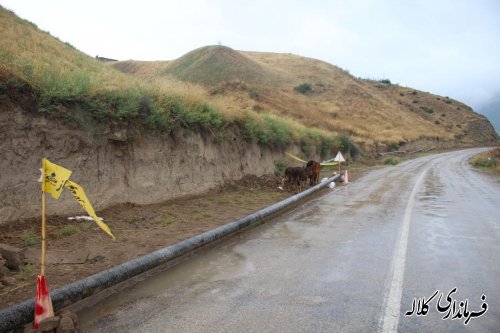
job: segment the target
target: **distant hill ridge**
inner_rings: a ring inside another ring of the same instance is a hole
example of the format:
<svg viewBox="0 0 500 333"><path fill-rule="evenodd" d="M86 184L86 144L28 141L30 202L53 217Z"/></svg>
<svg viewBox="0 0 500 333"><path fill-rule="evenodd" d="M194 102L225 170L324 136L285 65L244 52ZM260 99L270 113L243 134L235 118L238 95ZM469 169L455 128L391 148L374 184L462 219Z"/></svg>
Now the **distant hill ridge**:
<svg viewBox="0 0 500 333"><path fill-rule="evenodd" d="M311 128L317 128L337 134L344 133L351 135L359 142L366 145L409 142L422 139L434 139L472 144L483 142L496 142L496 134L486 118L476 113L469 106L452 99L393 84L388 80L367 80L355 78L346 71L323 61L291 54L282 54L262 52L237 51L225 46L206 46L194 50L172 61L158 62L153 66L145 62L126 61L112 64L115 68L138 77L161 80L171 77L184 81L203 85L213 96L222 96L232 101L225 105L236 110L246 110L272 114L292 120ZM307 91L301 93L298 88L302 85Z"/></svg>
<svg viewBox="0 0 500 333"><path fill-rule="evenodd" d="M495 143L498 137L488 120L459 101L382 81L363 80L354 77L344 70L326 62L296 55L264 52L238 51L225 46L214 45L198 48L177 59L168 61L115 61L104 63L81 52L68 43L64 43L0 6L0 102L21 103L23 108L46 114L90 131L103 126L135 126L129 137L138 137L141 131L169 133L176 128L182 127L197 131L205 129L222 140L226 128L238 127L240 134L247 140L282 148L289 144L299 145L306 154L312 150L328 151L339 147L341 135L347 136L366 150L386 149L421 140L449 141L451 145L481 145Z"/></svg>

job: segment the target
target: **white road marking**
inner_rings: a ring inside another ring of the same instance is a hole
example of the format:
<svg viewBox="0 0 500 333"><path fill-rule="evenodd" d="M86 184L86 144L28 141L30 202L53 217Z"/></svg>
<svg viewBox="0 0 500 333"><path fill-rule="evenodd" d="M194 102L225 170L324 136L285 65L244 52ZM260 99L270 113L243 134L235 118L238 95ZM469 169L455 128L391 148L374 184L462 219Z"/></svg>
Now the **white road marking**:
<svg viewBox="0 0 500 333"><path fill-rule="evenodd" d="M402 294L402 289L404 277L406 254L407 250L410 221L415 197L426 174L429 169L429 167L422 172L412 190L406 207L404 217L401 228L399 238L396 245L392 262L392 278L390 281L390 290L386 299L385 306L385 312L382 318L381 332L397 332L398 328L400 313L400 309Z"/></svg>

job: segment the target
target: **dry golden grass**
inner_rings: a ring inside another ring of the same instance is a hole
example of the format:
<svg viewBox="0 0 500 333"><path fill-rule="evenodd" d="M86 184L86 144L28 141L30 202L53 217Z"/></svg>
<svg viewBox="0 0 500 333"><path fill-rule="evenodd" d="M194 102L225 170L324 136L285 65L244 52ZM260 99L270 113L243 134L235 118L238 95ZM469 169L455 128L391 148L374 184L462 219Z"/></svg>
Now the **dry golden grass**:
<svg viewBox="0 0 500 333"><path fill-rule="evenodd" d="M63 43L47 33L39 30L35 25L16 16L12 13L0 7L0 29L2 33L0 40L0 65L3 70L23 80L34 87L42 88L42 82L49 73L56 79L66 77L77 77L82 80L88 80L93 90L106 89L127 88L134 84L134 80L124 75L75 49L71 45Z"/></svg>
<svg viewBox="0 0 500 333"><path fill-rule="evenodd" d="M469 121L480 118L470 108L456 101L398 86L374 81L356 79L347 72L326 62L290 54L236 51L226 47L213 46L203 47L172 61L123 61L104 64L39 30L35 26L0 7L0 27L2 34L0 41L0 70L10 74L49 96L92 96L110 92L130 95L123 100L137 102L137 94L145 94L157 101L163 96L172 96L181 100L182 104L192 109L208 102L216 107L228 123L249 119L258 124L266 123L265 129L279 119L285 127L291 129L293 139L298 140L311 131L316 135L334 137L339 134L349 134L356 142L366 145L382 143L395 143L437 138L445 140L465 137ZM294 88L305 83L309 84L312 90L304 94Z"/></svg>
<svg viewBox="0 0 500 333"><path fill-rule="evenodd" d="M223 48L215 48L222 55L229 55L229 59L209 56L205 59L192 59L188 57L172 62L139 62L127 61L114 63L114 68L84 54L39 29L33 24L0 7L0 27L2 31L0 42L0 72L7 85L22 82L31 89L35 96L38 110L71 122L82 121L89 128L97 121L107 120L127 124L132 122L139 128L146 128L166 133L179 126L196 130L203 128L213 132L223 126L234 124L240 127L246 139L260 143L283 147L302 138L299 134L308 138L308 146L327 147L330 140L303 126L281 118L254 112L246 94L234 94L228 97L221 96L198 84L181 81L169 74L167 70L184 65L183 61L194 62L201 74L204 66L197 66L207 62L224 75L237 75L239 70L224 70L225 62L229 60L250 72L250 78L266 81L269 76L265 70L253 71L254 63L246 57L241 55L232 60L233 53ZM86 114L81 120L71 113L75 104L81 105ZM60 113L61 105L69 106L70 113ZM122 72L133 73L133 77Z"/></svg>
<svg viewBox="0 0 500 333"><path fill-rule="evenodd" d="M347 72L337 67L322 61L290 54L281 54L257 52L241 52L226 48L219 50L214 46L197 49L176 60L168 62L133 62L130 70L120 65L122 70L142 79L173 82L172 75L177 75L180 67L183 73L178 75L182 80L199 82L205 86L186 84L185 89L196 89L199 95L210 100L214 104L229 118L237 119L247 112L275 115L301 126L318 129L331 135L341 133L350 134L358 143L369 144L384 142L393 143L414 141L419 139L434 138L449 140L462 133L467 124L463 114L471 115L470 109L464 105L456 102L451 105L446 103L444 99L438 101L439 96L418 92L416 97L412 94L413 90L396 85L384 84L373 81L356 79ZM214 80L206 80L224 64L230 68L230 76ZM304 82L311 85L313 91L303 94L293 89ZM430 109L434 110L433 115L425 111ZM192 73L190 70L192 63L195 68ZM455 112L458 106L462 112ZM418 97L418 103L412 103ZM268 80L261 79L268 76Z"/></svg>

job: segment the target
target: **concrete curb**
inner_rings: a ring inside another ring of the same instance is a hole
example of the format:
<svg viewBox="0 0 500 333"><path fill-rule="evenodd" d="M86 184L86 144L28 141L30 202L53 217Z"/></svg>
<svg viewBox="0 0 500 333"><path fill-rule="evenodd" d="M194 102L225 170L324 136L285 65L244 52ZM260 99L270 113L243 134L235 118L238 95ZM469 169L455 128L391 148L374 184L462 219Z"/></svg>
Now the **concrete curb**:
<svg viewBox="0 0 500 333"><path fill-rule="evenodd" d="M62 308L92 295L99 291L103 290L147 271L196 249L258 222L269 216L282 210L318 191L326 187L333 181L337 180L341 175L337 175L300 193L242 218L175 244L100 272L52 291L51 296L54 312ZM35 302L34 298L4 309L0 310L0 332L6 332L20 326L33 321Z"/></svg>

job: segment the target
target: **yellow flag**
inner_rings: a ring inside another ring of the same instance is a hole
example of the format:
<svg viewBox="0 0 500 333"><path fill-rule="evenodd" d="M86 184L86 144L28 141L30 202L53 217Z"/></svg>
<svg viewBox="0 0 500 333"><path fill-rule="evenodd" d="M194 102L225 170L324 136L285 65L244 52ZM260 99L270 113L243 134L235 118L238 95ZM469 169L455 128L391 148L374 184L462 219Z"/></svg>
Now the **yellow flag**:
<svg viewBox="0 0 500 333"><path fill-rule="evenodd" d="M114 240L116 238L111 232L110 228L96 216L95 212L82 187L79 185L67 179L65 186L71 192L75 198L87 212L91 216L101 229L111 236Z"/></svg>
<svg viewBox="0 0 500 333"><path fill-rule="evenodd" d="M42 183L42 191L50 193L54 199L58 199L63 189L64 184L69 178L72 172L69 170L57 165L52 163L44 158L42 169L43 178Z"/></svg>

